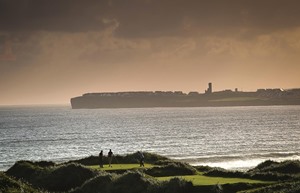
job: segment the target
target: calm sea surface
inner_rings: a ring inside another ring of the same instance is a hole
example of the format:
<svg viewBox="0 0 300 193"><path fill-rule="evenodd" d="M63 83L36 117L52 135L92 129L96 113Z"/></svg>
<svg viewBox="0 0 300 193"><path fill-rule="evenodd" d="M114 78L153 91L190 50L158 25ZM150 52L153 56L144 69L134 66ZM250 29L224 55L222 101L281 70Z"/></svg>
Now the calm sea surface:
<svg viewBox="0 0 300 193"><path fill-rule="evenodd" d="M73 110L68 106L29 106L5 107L1 106L0 111L0 170L6 170L18 160L51 160L59 162L95 155L102 149L106 154L110 148L116 154L125 154L135 152L139 150L157 153L176 159L185 161L195 165L204 165L217 166L229 169L248 169L267 159L271 159L280 161L288 159L300 159L300 106L243 107L190 108L155 108L133 109L105 109L83 110Z"/></svg>

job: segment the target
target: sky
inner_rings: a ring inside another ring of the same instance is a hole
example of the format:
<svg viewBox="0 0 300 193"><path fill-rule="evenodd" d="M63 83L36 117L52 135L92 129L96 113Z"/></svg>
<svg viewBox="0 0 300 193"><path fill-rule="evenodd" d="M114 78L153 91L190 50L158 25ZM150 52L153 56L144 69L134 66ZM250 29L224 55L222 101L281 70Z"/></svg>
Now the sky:
<svg viewBox="0 0 300 193"><path fill-rule="evenodd" d="M213 91L237 88L242 91L255 91L259 88L280 88L287 89L300 87L300 1L296 0L0 0L0 105L47 104L69 104L70 98L91 92L146 91L182 91L187 93L193 91L203 93L209 82L213 82Z"/></svg>

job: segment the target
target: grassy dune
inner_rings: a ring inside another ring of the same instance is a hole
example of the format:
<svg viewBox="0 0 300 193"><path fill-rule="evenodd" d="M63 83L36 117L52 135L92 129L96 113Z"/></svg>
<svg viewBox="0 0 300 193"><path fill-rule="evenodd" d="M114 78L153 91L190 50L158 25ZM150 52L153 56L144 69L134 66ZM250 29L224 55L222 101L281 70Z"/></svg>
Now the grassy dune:
<svg viewBox="0 0 300 193"><path fill-rule="evenodd" d="M253 184L262 183L272 183L270 182L258 180L254 180L242 178L233 178L215 177L210 177L199 174L197 175L178 176L175 176L183 179L192 182L194 186L209 185L222 184L226 184L245 183L255 183ZM157 179L162 181L169 180L172 178L174 178L174 176L170 176L172 177L157 177Z"/></svg>
<svg viewBox="0 0 300 193"><path fill-rule="evenodd" d="M176 161L155 154L145 153L145 167L140 167L136 159L137 154L131 154L117 157L118 163L109 168L107 164L101 169L98 164L98 156L92 156L82 159L59 164L52 162L46 162L18 161L9 169L5 172L0 173L0 192L5 192L9 193L21 191L25 193L29 192L33 193L42 192L87 193L101 192L104 193L216 193L221 191L223 193L236 193L242 191L245 193L300 193L300 161L286 161L282 162L266 161L260 164L256 167L246 172L230 171L220 168L213 168L206 166L200 166L194 167L186 163ZM105 159L104 163L108 163Z"/></svg>
<svg viewBox="0 0 300 193"><path fill-rule="evenodd" d="M107 171L122 170L130 170L146 168L152 168L153 166L153 164L149 164L145 163L145 167L140 167L140 165L138 164L112 164L112 167L109 167L109 165L104 165L104 167L102 168L99 167L99 165L96 165L88 166L88 168L99 170Z"/></svg>
<svg viewBox="0 0 300 193"><path fill-rule="evenodd" d="M194 186L205 185L224 184L245 183L271 183L267 181L258 180L254 180L243 178L214 177L204 176L203 173L199 172L195 175L183 175L173 176L155 177L160 181L168 181L173 178L175 177L192 182ZM124 170L131 170L147 168L151 168L155 167L155 165L149 164L145 164L145 167L140 167L139 164L112 164L112 167L107 166L109 165L104 165L104 168L100 168L100 167L96 165L90 166L88 168L99 170L109 171Z"/></svg>

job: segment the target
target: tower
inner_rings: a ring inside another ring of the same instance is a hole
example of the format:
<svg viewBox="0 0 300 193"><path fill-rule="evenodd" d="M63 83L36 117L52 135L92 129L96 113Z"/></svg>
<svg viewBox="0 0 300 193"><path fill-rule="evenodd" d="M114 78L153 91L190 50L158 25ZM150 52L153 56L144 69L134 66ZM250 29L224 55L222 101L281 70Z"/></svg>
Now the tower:
<svg viewBox="0 0 300 193"><path fill-rule="evenodd" d="M211 94L212 92L212 83L208 83L208 89L206 90L205 91L206 94Z"/></svg>

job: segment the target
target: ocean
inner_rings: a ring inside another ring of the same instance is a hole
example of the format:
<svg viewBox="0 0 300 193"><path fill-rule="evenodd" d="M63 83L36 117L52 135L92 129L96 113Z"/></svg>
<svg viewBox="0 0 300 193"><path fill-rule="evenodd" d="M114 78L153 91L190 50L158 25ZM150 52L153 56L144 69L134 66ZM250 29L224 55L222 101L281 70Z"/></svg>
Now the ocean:
<svg viewBox="0 0 300 193"><path fill-rule="evenodd" d="M290 159L300 159L300 106L275 106L253 107L211 107L189 108L144 108L122 109L73 109L69 106L0 106L0 170L5 171L19 160L30 160L34 161L49 160L60 162L86 157L92 155L97 155L101 149L106 155L110 148L116 154L126 154L138 151L145 151L159 154L195 165L206 165L235 170L246 170L268 159L279 161Z"/></svg>

